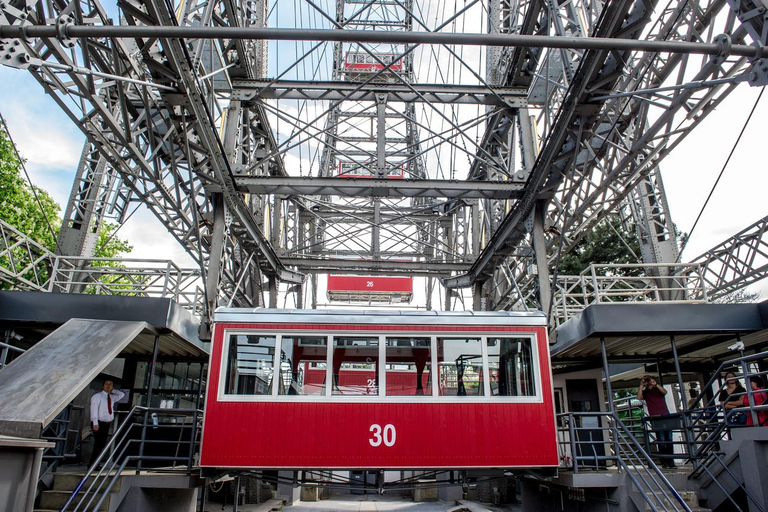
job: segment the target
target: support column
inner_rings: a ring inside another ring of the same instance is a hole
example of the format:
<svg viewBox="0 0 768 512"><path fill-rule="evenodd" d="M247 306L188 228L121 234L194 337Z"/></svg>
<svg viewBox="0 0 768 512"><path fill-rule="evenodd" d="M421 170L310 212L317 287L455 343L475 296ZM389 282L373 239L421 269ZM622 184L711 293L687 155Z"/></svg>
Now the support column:
<svg viewBox="0 0 768 512"><path fill-rule="evenodd" d="M551 309L552 298L546 244L546 239L544 235L544 228L546 209L546 204L543 202L538 202L533 212L533 245L538 272L539 290L539 298L542 310L549 316Z"/></svg>
<svg viewBox="0 0 768 512"><path fill-rule="evenodd" d="M210 339L211 335L211 326L212 316L217 306L219 287L219 283L221 272L221 263L224 243L225 223L225 209L224 202L220 194L217 194L212 197L214 218L212 232L209 262L205 279L205 307L204 316L201 322L199 335L201 339Z"/></svg>
<svg viewBox="0 0 768 512"><path fill-rule="evenodd" d="M152 360L148 370L149 371L146 404L147 409L144 414L144 418L141 435L141 441L139 447L139 458L136 469L136 474L140 474L142 462L141 458L144 454L144 443L146 439L146 431L150 416L149 410L152 406L152 402L154 387L155 373L159 351L159 334L155 334Z"/></svg>
<svg viewBox="0 0 768 512"><path fill-rule="evenodd" d="M619 431L614 422L616 421L613 399L613 394L612 390L611 377L608 364L606 347L605 346L605 340L603 336L600 336L600 342L603 370L605 376L607 400L608 411L612 414L610 421L613 426L611 433L613 437L613 444L614 454L616 457L616 465L618 466L620 454L618 440Z"/></svg>
<svg viewBox="0 0 768 512"><path fill-rule="evenodd" d="M387 96L384 94L376 94L377 123L377 131L376 135L377 145L377 153L375 179L386 179L386 131L386 106Z"/></svg>
<svg viewBox="0 0 768 512"><path fill-rule="evenodd" d="M483 290L485 282L478 281L474 284L473 291L473 311L481 311L485 310L486 302L483 296Z"/></svg>
<svg viewBox="0 0 768 512"><path fill-rule="evenodd" d="M687 402L685 396L685 392L681 369L677 352L676 343L674 335L670 335L670 339L672 351L674 365L680 393L680 404L678 404L678 411L687 411Z"/></svg>
<svg viewBox="0 0 768 512"><path fill-rule="evenodd" d="M681 404L678 405L678 410L683 412L681 417L682 421L683 433L687 451L689 455L694 453L694 447L692 441L694 434L690 425L689 417L686 413L688 409L687 402L688 401L685 392L685 388L684 384L676 346L676 341L674 335L670 335L670 339L675 369L679 387ZM674 452L674 442L673 444L673 454Z"/></svg>
<svg viewBox="0 0 768 512"><path fill-rule="evenodd" d="M277 278L273 275L269 277L269 308L277 308L277 299L278 291Z"/></svg>

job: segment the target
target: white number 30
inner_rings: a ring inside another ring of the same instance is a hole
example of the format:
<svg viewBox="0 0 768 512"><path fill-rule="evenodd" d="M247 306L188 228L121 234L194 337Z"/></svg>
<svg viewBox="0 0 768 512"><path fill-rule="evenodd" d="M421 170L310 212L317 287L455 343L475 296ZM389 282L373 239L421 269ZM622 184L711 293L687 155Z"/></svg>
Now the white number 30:
<svg viewBox="0 0 768 512"><path fill-rule="evenodd" d="M373 436L368 440L372 447L379 447L383 442L385 446L390 447L394 445L396 441L396 431L394 426L390 424L385 425L383 429L383 437L382 434L382 427L377 424L372 424L369 429Z"/></svg>

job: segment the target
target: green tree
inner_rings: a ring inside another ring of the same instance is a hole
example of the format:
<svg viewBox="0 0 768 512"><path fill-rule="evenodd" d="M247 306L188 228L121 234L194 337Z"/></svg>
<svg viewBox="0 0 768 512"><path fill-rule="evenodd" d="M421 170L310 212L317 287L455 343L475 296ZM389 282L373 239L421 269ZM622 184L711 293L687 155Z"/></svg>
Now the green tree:
<svg viewBox="0 0 768 512"><path fill-rule="evenodd" d="M20 159L6 131L0 125L0 220L4 221L50 251L56 252L56 235L60 228L62 220L59 216L61 208L46 191L38 187L28 185L22 175L23 159ZM116 224L104 222L100 231L94 256L98 258L117 258L132 250L132 246L126 241L114 235L118 228ZM104 266L120 267L120 263L106 262L99 262ZM38 270L38 276L47 274L46 270ZM0 265L5 265L8 261L0 261ZM20 253L19 257L25 257Z"/></svg>
<svg viewBox="0 0 768 512"><path fill-rule="evenodd" d="M60 208L48 193L37 187L29 187L21 175L22 165L7 134L4 129L0 126L0 218L18 230L52 251L56 248L54 234L58 231L61 221L59 217Z"/></svg>
<svg viewBox="0 0 768 512"><path fill-rule="evenodd" d="M640 250L640 245L634 232L625 229L617 216L610 215L600 222L572 249L566 253L562 254L558 268L558 275L578 275L592 264L612 264L641 263ZM642 269L626 269L624 275L635 275Z"/></svg>

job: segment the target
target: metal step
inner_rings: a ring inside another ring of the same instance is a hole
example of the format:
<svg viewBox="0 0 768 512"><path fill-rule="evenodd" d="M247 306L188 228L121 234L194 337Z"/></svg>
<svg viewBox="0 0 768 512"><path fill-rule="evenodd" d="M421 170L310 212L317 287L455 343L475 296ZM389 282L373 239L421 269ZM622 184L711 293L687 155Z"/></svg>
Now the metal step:
<svg viewBox="0 0 768 512"><path fill-rule="evenodd" d="M262 504L258 505L256 508L252 509L251 508L252 512L269 512L278 510L282 510L284 506L284 500L276 499L271 499Z"/></svg>
<svg viewBox="0 0 768 512"><path fill-rule="evenodd" d="M71 491L48 490L42 492L40 498L40 507L43 509L49 509L60 510L71 496ZM112 495L112 493L106 497L99 510L99 512L107 512L109 509L109 505ZM74 506L82 501L87 501L90 499L90 495L79 494L72 503ZM97 497L93 502L99 501Z"/></svg>
<svg viewBox="0 0 768 512"><path fill-rule="evenodd" d="M82 472L54 472L53 490L69 491L71 493L77 486L85 474ZM122 478L118 478L112 489L113 492L119 492ZM96 475L91 474L84 486L84 490L96 479ZM110 474L114 476L114 472ZM101 475L102 479L105 475ZM103 485L108 485L108 482Z"/></svg>
<svg viewBox="0 0 768 512"><path fill-rule="evenodd" d="M708 510L701 508L699 502L698 493L694 491L677 491L681 498L692 511L697 510ZM655 499L650 491L645 493L652 502L656 503ZM645 510L652 510L649 504L643 500L645 504ZM671 500L675 498L669 497L667 498Z"/></svg>

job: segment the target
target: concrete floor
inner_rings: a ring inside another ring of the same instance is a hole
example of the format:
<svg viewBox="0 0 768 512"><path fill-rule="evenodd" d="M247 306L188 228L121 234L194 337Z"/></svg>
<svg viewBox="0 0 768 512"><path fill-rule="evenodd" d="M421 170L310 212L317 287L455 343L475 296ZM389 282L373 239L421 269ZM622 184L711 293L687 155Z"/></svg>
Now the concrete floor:
<svg viewBox="0 0 768 512"><path fill-rule="evenodd" d="M416 502L396 496L379 495L375 496L341 495L328 500L323 500L315 502L298 502L292 506L287 506L282 509L287 512L344 512L348 511L383 512L395 511L414 512L445 512L456 507L458 504L441 501L423 502ZM477 503L478 511L483 509L494 512L522 512L522 506L518 504L499 507ZM256 512L264 505L239 505L238 512ZM206 512L221 512L222 508L220 504L211 503L206 506ZM232 511L232 506L228 504L224 509L224 512Z"/></svg>

